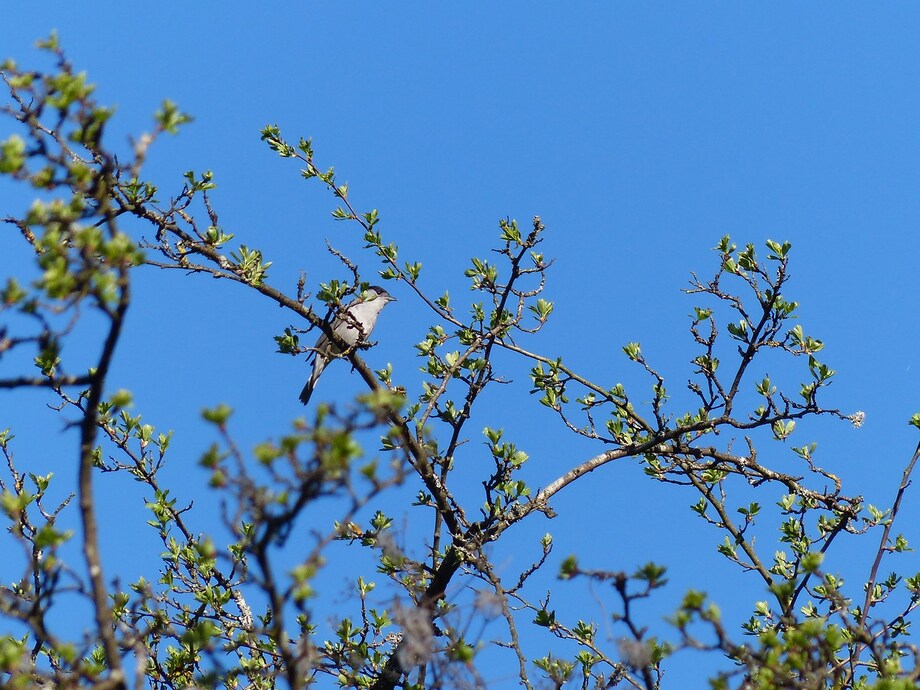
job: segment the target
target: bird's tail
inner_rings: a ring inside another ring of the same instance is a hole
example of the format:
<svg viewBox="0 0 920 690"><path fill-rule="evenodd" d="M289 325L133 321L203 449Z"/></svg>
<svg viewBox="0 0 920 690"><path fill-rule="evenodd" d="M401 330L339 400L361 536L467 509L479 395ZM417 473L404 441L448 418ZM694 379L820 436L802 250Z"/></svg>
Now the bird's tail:
<svg viewBox="0 0 920 690"><path fill-rule="evenodd" d="M299 399L304 405L308 404L314 389L319 378L326 365L327 361L322 356L316 356L312 373L309 379L300 393Z"/></svg>

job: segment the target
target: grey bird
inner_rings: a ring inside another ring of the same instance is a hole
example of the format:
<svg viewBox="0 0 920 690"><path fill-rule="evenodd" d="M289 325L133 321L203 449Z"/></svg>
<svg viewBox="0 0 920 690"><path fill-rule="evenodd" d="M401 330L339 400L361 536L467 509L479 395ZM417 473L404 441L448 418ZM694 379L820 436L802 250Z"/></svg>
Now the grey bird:
<svg viewBox="0 0 920 690"><path fill-rule="evenodd" d="M378 317L383 308L391 301L397 301L381 286L371 286L344 308L334 319L331 326L334 333L350 347L366 340L375 326ZM312 351L313 369L310 377L300 394L300 400L304 405L308 403L318 380L324 369L331 360L342 352L342 348L334 343L333 344L324 332L319 338Z"/></svg>

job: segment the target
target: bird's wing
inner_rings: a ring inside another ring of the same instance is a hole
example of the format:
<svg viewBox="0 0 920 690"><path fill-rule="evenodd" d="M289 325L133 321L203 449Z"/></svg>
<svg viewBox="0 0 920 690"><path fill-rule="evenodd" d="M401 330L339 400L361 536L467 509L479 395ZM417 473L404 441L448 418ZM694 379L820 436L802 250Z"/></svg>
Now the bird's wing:
<svg viewBox="0 0 920 690"><path fill-rule="evenodd" d="M310 361L319 356L326 358L326 354L330 349L331 344L329 339L325 333L321 333L313 348L309 351L307 361Z"/></svg>

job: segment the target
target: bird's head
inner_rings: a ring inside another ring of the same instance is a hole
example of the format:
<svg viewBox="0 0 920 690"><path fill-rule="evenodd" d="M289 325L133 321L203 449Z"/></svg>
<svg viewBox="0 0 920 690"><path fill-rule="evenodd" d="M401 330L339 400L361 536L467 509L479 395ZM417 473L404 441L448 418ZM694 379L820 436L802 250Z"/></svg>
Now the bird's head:
<svg viewBox="0 0 920 690"><path fill-rule="evenodd" d="M363 291L360 298L362 302L370 302L376 300L381 300L383 305L384 304L398 300L390 294L382 287L373 285Z"/></svg>

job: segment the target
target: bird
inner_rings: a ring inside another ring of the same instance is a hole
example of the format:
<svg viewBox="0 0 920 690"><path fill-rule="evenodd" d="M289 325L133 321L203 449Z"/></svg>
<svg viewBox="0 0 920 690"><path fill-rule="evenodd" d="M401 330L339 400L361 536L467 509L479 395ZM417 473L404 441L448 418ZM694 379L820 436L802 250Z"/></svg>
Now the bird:
<svg viewBox="0 0 920 690"><path fill-rule="evenodd" d="M337 314L331 325L333 332L350 347L366 340L375 326L379 314L388 303L397 300L383 288L375 285L367 288L355 299L345 306L343 310ZM319 338L312 350L313 368L311 375L300 394L299 400L307 406L319 378L328 363L337 355L341 354L342 349L338 344L333 343L324 332Z"/></svg>

